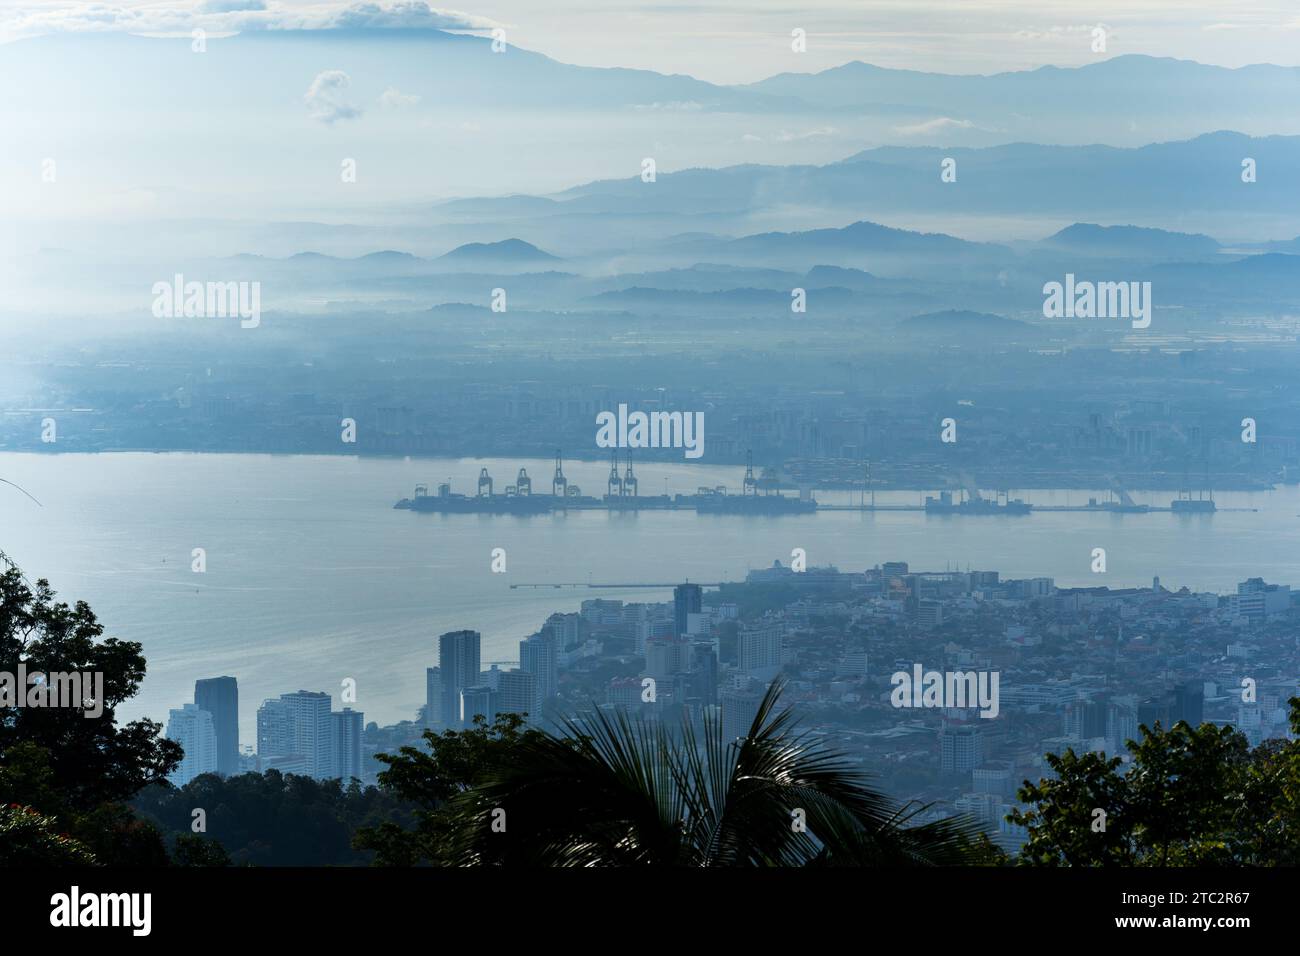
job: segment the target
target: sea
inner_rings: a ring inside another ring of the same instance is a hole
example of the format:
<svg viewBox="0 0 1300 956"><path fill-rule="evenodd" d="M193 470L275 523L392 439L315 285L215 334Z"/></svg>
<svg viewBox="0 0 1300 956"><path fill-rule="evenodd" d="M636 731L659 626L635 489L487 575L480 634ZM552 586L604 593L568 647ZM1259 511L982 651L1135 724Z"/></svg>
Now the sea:
<svg viewBox="0 0 1300 956"><path fill-rule="evenodd" d="M803 548L808 564L858 572L888 561L906 561L916 570L997 570L1005 577L1052 577L1059 586L1148 586L1157 575L1163 587L1230 592L1248 576L1300 586L1300 487L1214 495L1221 510L1211 515L1042 512L1024 516L939 516L916 512L824 512L800 516L699 516L691 512L573 512L533 517L420 514L392 507L421 483L471 494L484 467L500 490L526 468L536 492L550 492L554 461L541 460L422 459L144 452L89 454L0 453L0 478L19 484L40 503L0 483L0 547L32 579L47 578L63 600L88 602L110 636L142 643L148 673L137 696L117 712L121 720L146 716L165 723L169 710L192 700L195 679L232 674L239 682L241 744L255 743L256 711L262 700L295 690L329 691L339 709L345 680L356 681L356 708L381 725L414 718L425 698L425 668L438 664L437 635L465 627L483 633L482 665L514 666L520 641L538 630L550 613L576 611L587 598L670 601L669 588L515 588L511 584L659 584L736 581ZM702 486L739 490L743 468L645 462L636 464L641 494L690 493ZM604 495L609 462L565 461L565 476L586 494ZM1105 493L1080 489L1014 493L1036 505L1079 504ZM877 504L919 504L921 492L877 492ZM1175 492L1133 492L1136 501L1167 507ZM825 503L857 503L859 492L818 493ZM1106 550L1106 573L1092 572L1095 548ZM493 550L504 549L505 573L493 573ZM195 549L202 549L205 571L195 572Z"/></svg>

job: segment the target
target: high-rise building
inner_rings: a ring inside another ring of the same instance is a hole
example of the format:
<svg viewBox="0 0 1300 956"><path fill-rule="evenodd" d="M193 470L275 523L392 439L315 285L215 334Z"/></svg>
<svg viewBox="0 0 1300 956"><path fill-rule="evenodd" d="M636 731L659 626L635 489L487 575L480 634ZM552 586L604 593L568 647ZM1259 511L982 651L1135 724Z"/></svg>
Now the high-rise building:
<svg viewBox="0 0 1300 956"><path fill-rule="evenodd" d="M497 713L513 713L529 716L531 723L540 720L541 710L541 699L536 675L523 669L502 671L498 677L497 697Z"/></svg>
<svg viewBox="0 0 1300 956"><path fill-rule="evenodd" d="M224 676L197 680L195 684L194 700L197 707L211 713L216 733L217 763L216 772L225 776L236 775L239 771L239 744L238 693L236 677Z"/></svg>
<svg viewBox="0 0 1300 956"><path fill-rule="evenodd" d="M1137 713L1137 721L1139 725L1145 726L1154 731L1158 722L1163 729L1169 730L1172 726L1170 718L1167 696L1152 696L1144 699L1139 703Z"/></svg>
<svg viewBox="0 0 1300 956"><path fill-rule="evenodd" d="M329 713L330 767L325 775L329 778L340 778L346 786L352 779L361 780L362 773L361 740L364 728L364 714L346 707L341 711Z"/></svg>
<svg viewBox="0 0 1300 956"><path fill-rule="evenodd" d="M769 679L775 675L782 665L782 652L784 629L781 624L769 624L743 628L738 635L738 662L741 672Z"/></svg>
<svg viewBox="0 0 1300 956"><path fill-rule="evenodd" d="M258 755L263 761L295 755L302 758L295 764L305 768L308 775L319 778L327 778L333 771L330 741L330 716L331 698L327 693L300 691L263 702L258 712Z"/></svg>
<svg viewBox="0 0 1300 956"><path fill-rule="evenodd" d="M868 657L866 649L850 648L844 652L836 666L836 676L857 679L866 677L868 668Z"/></svg>
<svg viewBox="0 0 1300 956"><path fill-rule="evenodd" d="M1204 685L1200 682L1192 681L1176 687L1172 693L1171 711L1170 715L1173 722L1186 721L1192 728L1198 728L1203 721Z"/></svg>
<svg viewBox="0 0 1300 956"><path fill-rule="evenodd" d="M1138 719L1132 708L1119 704L1113 704L1108 708L1106 728L1106 738L1107 752L1112 754L1123 751L1128 740L1138 739Z"/></svg>
<svg viewBox="0 0 1300 956"><path fill-rule="evenodd" d="M184 751L183 760L167 778L176 786L183 786L201 774L217 772L217 737L212 714L194 704L188 702L180 709L170 709L166 732L166 737L179 743Z"/></svg>
<svg viewBox="0 0 1300 956"><path fill-rule="evenodd" d="M257 711L257 753L263 767L269 758L293 753L292 709L283 699L269 699L264 701Z"/></svg>
<svg viewBox="0 0 1300 956"><path fill-rule="evenodd" d="M439 665L442 687L442 703L443 727L449 729L458 729L464 726L461 720L461 694L465 689L477 686L480 680L481 646L481 634L470 629L445 633L439 637L440 660Z"/></svg>
<svg viewBox="0 0 1300 956"><path fill-rule="evenodd" d="M619 600L599 599L591 599L581 602L581 618L591 625L602 626L608 626L618 624L622 618L623 602ZM552 619L558 616L566 619L570 615L552 615ZM551 625L552 620L548 619L547 625Z"/></svg>
<svg viewBox="0 0 1300 956"><path fill-rule="evenodd" d="M664 638L647 641L645 675L654 678L662 693L677 675L689 673L691 645L684 640L676 638Z"/></svg>
<svg viewBox="0 0 1300 956"><path fill-rule="evenodd" d="M583 613L554 613L549 616L542 629L543 633L550 635L556 643L557 654L581 641L584 622L613 624L622 617L622 602L604 602L598 601L583 601ZM589 616L587 607L591 604L600 605L604 604L617 605L617 609L612 608L596 609Z"/></svg>
<svg viewBox="0 0 1300 956"><path fill-rule="evenodd" d="M1238 584L1236 594L1229 596L1229 607L1234 615L1257 621L1286 611L1290 605L1290 588L1286 585L1267 584L1262 578L1251 578Z"/></svg>
<svg viewBox="0 0 1300 956"><path fill-rule="evenodd" d="M915 612L915 618L918 624L927 627L935 627L941 625L944 620L944 606L942 601L930 599L917 600Z"/></svg>
<svg viewBox="0 0 1300 956"><path fill-rule="evenodd" d="M691 695L699 700L702 706L713 706L718 704L718 655L712 642L696 642L692 648L691 673Z"/></svg>
<svg viewBox="0 0 1300 956"><path fill-rule="evenodd" d="M944 720L940 732L941 770L948 772L961 772L970 771L984 763L983 733L982 728L976 723Z"/></svg>
<svg viewBox="0 0 1300 956"><path fill-rule="evenodd" d="M425 725L426 729L440 729L443 725L442 690L441 671L439 667L431 667L426 669L426 692Z"/></svg>
<svg viewBox="0 0 1300 956"><path fill-rule="evenodd" d="M1147 698L1139 704L1137 717L1138 723L1153 729L1156 721L1167 731L1181 721L1185 721L1192 727L1199 727L1203 720L1204 683L1193 681L1176 687L1160 696Z"/></svg>
<svg viewBox="0 0 1300 956"><path fill-rule="evenodd" d="M724 744L729 744L737 738L748 735L761 703L763 695L754 683L741 688L730 688L721 692L719 699Z"/></svg>
<svg viewBox="0 0 1300 956"><path fill-rule="evenodd" d="M1094 699L1073 701L1065 706L1064 713L1064 734L1084 741L1107 736L1108 718L1110 707L1108 699L1103 695Z"/></svg>
<svg viewBox="0 0 1300 956"><path fill-rule="evenodd" d="M293 752L302 754L307 757L310 775L324 778L332 772L330 751L329 718L331 707L331 699L329 694L322 692L310 692L301 690L287 695L282 695L282 700L287 700L292 710L294 741Z"/></svg>
<svg viewBox="0 0 1300 956"><path fill-rule="evenodd" d="M679 637L684 637L688 634L689 615L702 613L702 590L701 585L686 583L674 587L674 634Z"/></svg>
<svg viewBox="0 0 1300 956"><path fill-rule="evenodd" d="M520 669L535 675L538 687L539 700L545 701L555 697L558 689L558 638L552 629L544 629L539 633L520 642Z"/></svg>
<svg viewBox="0 0 1300 956"><path fill-rule="evenodd" d="M482 716L489 725L494 721L499 710L499 691L487 685L478 685L473 687L466 688L461 691L460 712L458 716L458 726L471 727L475 716Z"/></svg>

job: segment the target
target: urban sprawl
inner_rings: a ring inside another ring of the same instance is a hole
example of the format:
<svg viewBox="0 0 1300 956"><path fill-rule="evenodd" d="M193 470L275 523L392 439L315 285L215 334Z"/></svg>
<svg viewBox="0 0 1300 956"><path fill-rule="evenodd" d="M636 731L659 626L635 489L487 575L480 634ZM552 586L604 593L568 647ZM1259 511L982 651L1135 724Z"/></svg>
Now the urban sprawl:
<svg viewBox="0 0 1300 956"><path fill-rule="evenodd" d="M413 719L382 728L348 706L333 711L331 694L301 690L264 701L258 709L256 747L239 742L237 679L227 676L196 681L195 701L171 711L166 734L184 746L185 759L170 779L180 786L200 774L272 771L373 785L384 766L374 755L421 743L422 733L472 727L474 718L516 713L542 728L600 707L675 727L712 716L729 740L745 734L772 679L786 680L783 703L794 708L803 730L847 753L893 795L933 804L928 814L968 813L982 821L997 845L1017 851L1025 833L1006 821L1022 782L1050 776L1044 754L1091 751L1123 756L1142 725L1207 722L1236 726L1253 743L1287 735L1287 701L1300 687L1297 607L1290 587L1250 578L1229 595L1167 588L1156 578L1143 588L1057 588L1050 577L1004 580L997 571L918 571L893 561L860 573L813 567L801 572L777 562L737 583L716 587L682 583L668 602L582 601L578 612L552 614L537 632L520 641L518 667L481 669L481 634L468 629L439 636L436 665L426 669L426 700ZM997 675L995 718L974 694L963 706L899 706L896 675L923 671L949 675Z"/></svg>

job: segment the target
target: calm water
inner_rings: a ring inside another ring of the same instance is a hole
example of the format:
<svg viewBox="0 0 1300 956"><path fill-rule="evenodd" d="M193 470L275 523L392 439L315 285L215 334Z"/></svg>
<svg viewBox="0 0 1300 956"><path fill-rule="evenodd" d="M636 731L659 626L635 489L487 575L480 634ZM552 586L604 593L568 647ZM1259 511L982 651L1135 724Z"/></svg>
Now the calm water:
<svg viewBox="0 0 1300 956"><path fill-rule="evenodd" d="M0 475L32 491L43 507L0 484L0 544L31 577L47 577L65 600L87 600L113 636L142 642L148 661L147 682L124 716L165 720L167 710L191 699L194 678L232 673L240 683L241 743L254 742L256 708L264 698L303 688L339 694L340 680L355 677L365 719L389 723L412 717L424 698L424 669L437 663L437 634L462 627L484 633L483 663L516 661L518 641L537 629L552 610L575 610L585 597L666 600L669 591L509 590L511 582L651 582L731 580L804 547L810 562L857 570L895 559L929 570L953 566L1000 570L1006 576L1053 576L1060 585L1145 585L1157 573L1165 586L1229 591L1247 575L1300 585L1300 489L1216 496L1221 507L1254 507L1260 512L1199 516L1042 513L1027 517L939 518L917 513L833 513L781 518L696 517L693 513L622 515L588 512L530 518L419 515L391 508L419 482L453 481L454 490L467 493L484 464L502 488L524 464L539 490L549 490L552 463L544 461L384 460L318 457L141 453L97 455L0 454ZM641 493L689 492L700 485L739 486L740 468L638 464ZM590 494L603 493L608 464L567 462L566 475ZM1037 504L1084 503L1087 492L1019 493ZM1107 548L1108 574L1090 574L1090 551ZM490 551L506 548L508 573L490 574ZM207 573L190 571L191 550L206 548ZM917 493L877 494L877 502L917 503ZM1137 500L1166 506L1172 493L1134 493Z"/></svg>

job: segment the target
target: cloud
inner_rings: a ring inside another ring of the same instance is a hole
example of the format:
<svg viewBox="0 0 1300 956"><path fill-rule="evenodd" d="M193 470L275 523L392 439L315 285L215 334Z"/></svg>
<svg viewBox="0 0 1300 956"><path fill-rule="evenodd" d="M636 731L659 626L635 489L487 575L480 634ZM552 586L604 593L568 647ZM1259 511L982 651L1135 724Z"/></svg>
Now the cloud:
<svg viewBox="0 0 1300 956"><path fill-rule="evenodd" d="M304 98L312 118L331 124L339 120L357 118L363 114L361 110L347 102L346 92L352 83L348 74L339 70L328 70L320 73L315 77Z"/></svg>
<svg viewBox="0 0 1300 956"><path fill-rule="evenodd" d="M400 109L415 106L420 102L421 98L418 94L405 94L390 86L379 98L380 106L386 109Z"/></svg>
<svg viewBox="0 0 1300 956"><path fill-rule="evenodd" d="M264 0L203 0L196 6L196 11L201 14L258 11L263 11L267 9Z"/></svg>
<svg viewBox="0 0 1300 956"><path fill-rule="evenodd" d="M197 27L215 35L255 30L406 29L435 29L483 32L502 25L496 21L454 10L435 8L423 0L357 1L341 8L337 0L316 0L291 6L281 0L183 0L131 7L73 0L55 3L19 0L0 13L0 41L50 33L75 32L125 32L160 35L187 35Z"/></svg>
<svg viewBox="0 0 1300 956"><path fill-rule="evenodd" d="M906 136L921 136L958 129L967 130L977 128L970 120L960 120L948 117L939 117L911 125L893 127L895 133Z"/></svg>
<svg viewBox="0 0 1300 956"><path fill-rule="evenodd" d="M338 29L482 29L492 25L491 21L456 11L435 9L421 0L399 0L395 3L385 4L370 2L356 3L337 14L332 25Z"/></svg>
<svg viewBox="0 0 1300 956"><path fill-rule="evenodd" d="M677 101L657 102L647 104L635 104L632 109L647 111L692 112L703 109L703 104L695 101Z"/></svg>

